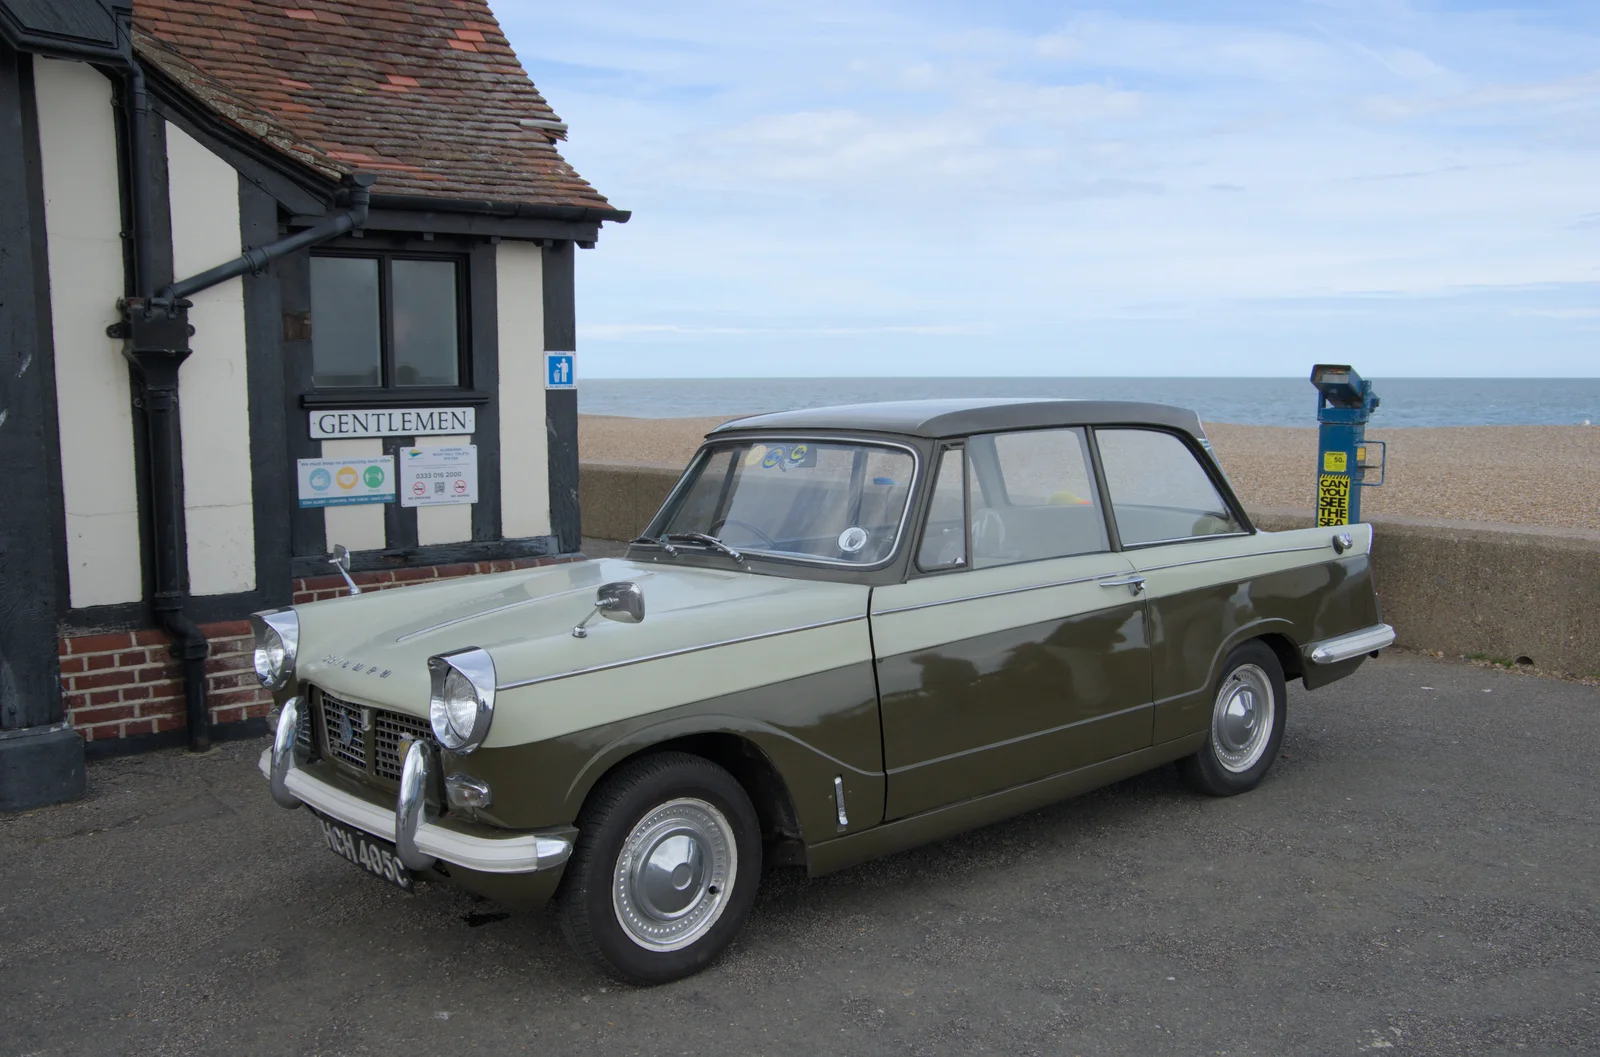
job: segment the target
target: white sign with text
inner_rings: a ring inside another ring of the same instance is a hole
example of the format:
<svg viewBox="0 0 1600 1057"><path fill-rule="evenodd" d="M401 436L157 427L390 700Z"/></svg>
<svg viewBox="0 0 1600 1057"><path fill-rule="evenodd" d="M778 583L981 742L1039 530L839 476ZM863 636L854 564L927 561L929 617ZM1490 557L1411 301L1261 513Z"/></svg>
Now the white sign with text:
<svg viewBox="0 0 1600 1057"><path fill-rule="evenodd" d="M478 496L477 463L476 446L405 448L399 451L399 489L402 507L414 507L467 504L476 503Z"/></svg>
<svg viewBox="0 0 1600 1057"><path fill-rule="evenodd" d="M475 407L459 407L353 410L313 410L309 412L309 432L312 439L337 439L392 436L469 435L475 432Z"/></svg>

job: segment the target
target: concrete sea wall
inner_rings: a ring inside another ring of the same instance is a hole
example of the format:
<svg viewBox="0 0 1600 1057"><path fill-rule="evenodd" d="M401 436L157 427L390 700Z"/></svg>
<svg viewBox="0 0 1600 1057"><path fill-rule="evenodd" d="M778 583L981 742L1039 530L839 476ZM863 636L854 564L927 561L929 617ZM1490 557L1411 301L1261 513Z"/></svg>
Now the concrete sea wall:
<svg viewBox="0 0 1600 1057"><path fill-rule="evenodd" d="M1412 649L1516 661L1524 657L1542 668L1585 676L1600 674L1600 532L1391 516L1371 517L1374 528L1373 561L1384 618L1397 629L1397 644ZM610 540L629 539L643 528L680 476L680 468L643 463L585 462L579 473L584 536ZM1311 525L1310 512L1276 508L1251 509L1258 527L1270 531Z"/></svg>

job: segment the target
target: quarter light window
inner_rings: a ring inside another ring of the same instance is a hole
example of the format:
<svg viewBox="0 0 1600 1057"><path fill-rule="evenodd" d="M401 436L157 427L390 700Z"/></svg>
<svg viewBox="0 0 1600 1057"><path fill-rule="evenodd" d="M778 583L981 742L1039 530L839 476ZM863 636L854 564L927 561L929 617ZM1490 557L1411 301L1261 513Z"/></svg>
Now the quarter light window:
<svg viewBox="0 0 1600 1057"><path fill-rule="evenodd" d="M462 353L461 263L451 259L423 259L382 254L378 255L315 255L311 261L312 353L314 386L320 389L351 388L455 387L463 384Z"/></svg>
<svg viewBox="0 0 1600 1057"><path fill-rule="evenodd" d="M1240 532L1242 528L1190 448L1173 434L1144 429L1098 429L1096 435L1119 534L1125 546Z"/></svg>
<svg viewBox="0 0 1600 1057"><path fill-rule="evenodd" d="M925 570L960 568L966 564L966 546L963 456L960 448L947 448L942 452L917 561L918 566Z"/></svg>

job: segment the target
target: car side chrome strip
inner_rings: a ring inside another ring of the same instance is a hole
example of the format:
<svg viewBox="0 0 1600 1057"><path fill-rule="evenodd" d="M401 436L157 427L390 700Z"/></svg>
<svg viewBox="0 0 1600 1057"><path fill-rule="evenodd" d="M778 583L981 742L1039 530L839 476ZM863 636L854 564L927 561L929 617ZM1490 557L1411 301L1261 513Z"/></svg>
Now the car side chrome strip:
<svg viewBox="0 0 1600 1057"><path fill-rule="evenodd" d="M1394 642L1397 634L1391 625L1379 624L1367 628L1310 645L1304 650L1312 661L1319 664L1334 664L1383 649Z"/></svg>
<svg viewBox="0 0 1600 1057"><path fill-rule="evenodd" d="M1258 557L1327 550L1331 549L1331 544L1317 544L1306 546L1274 549L1241 554L1218 555L1165 564L1140 567L1139 572L1146 573L1221 561L1242 560Z"/></svg>
<svg viewBox="0 0 1600 1057"><path fill-rule="evenodd" d="M1109 572L1097 575L978 593L874 611L871 616L877 617L930 608L1098 581L1107 586L1131 586L1137 580L1142 583L1142 577L1131 577L1119 572ZM1155 566L1139 567L1138 574L1149 573L1188 566L1228 560L1245 560L1251 558L1332 549L1328 543L1307 546L1275 549L1243 554L1220 555ZM1123 555L1131 557L1132 552L1125 551Z"/></svg>
<svg viewBox="0 0 1600 1057"><path fill-rule="evenodd" d="M1096 575L1038 584L1033 584L919 603L874 611L871 615L877 617L961 603L1093 582L1127 575L1117 570Z"/></svg>
<svg viewBox="0 0 1600 1057"><path fill-rule="evenodd" d="M864 614L850 616L746 636L701 644L579 669L501 684L495 689L505 691L643 663L696 653L725 646L747 643L780 636L866 620L868 615Z"/></svg>

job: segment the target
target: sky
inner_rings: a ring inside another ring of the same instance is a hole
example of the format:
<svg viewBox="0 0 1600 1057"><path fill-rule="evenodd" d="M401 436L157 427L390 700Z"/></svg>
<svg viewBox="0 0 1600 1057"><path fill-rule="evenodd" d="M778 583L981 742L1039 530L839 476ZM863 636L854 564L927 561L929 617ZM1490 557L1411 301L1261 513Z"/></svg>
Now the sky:
<svg viewBox="0 0 1600 1057"><path fill-rule="evenodd" d="M763 3L491 0L527 71L571 131L562 154L632 220L604 227L597 247L578 256L579 371L582 377L853 376L1302 376L1313 361L1351 362L1369 376L1600 376L1600 4L1377 0L1059 3L838 0Z"/></svg>

